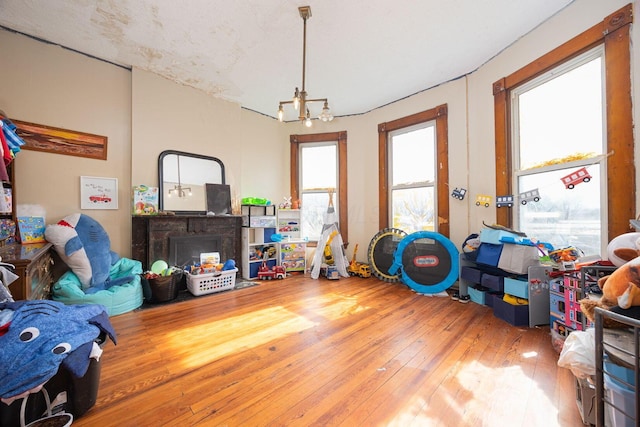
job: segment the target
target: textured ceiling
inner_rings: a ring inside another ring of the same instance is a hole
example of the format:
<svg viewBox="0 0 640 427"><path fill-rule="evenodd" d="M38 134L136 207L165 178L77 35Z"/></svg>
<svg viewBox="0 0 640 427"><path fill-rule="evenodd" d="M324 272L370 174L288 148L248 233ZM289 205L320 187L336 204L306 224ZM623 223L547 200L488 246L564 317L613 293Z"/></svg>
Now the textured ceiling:
<svg viewBox="0 0 640 427"><path fill-rule="evenodd" d="M275 117L279 101L291 99L296 86L302 87L302 52L303 22L297 7L309 5L313 16L307 20L307 40L306 89L310 98L329 98L334 115L341 116L363 113L472 72L521 37L575 0L413 0L299 0L86 0L0 0L0 26L39 38L116 64L143 69L236 103L247 109ZM295 115L289 110L286 119L294 119ZM312 113L319 114L319 104Z"/></svg>

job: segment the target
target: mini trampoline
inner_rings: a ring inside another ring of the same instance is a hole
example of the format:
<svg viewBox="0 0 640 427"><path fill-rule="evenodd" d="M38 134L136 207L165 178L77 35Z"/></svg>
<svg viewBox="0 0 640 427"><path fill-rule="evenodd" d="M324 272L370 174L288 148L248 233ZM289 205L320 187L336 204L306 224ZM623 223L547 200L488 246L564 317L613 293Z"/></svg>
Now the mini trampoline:
<svg viewBox="0 0 640 427"><path fill-rule="evenodd" d="M417 292L427 294L433 294L441 292L452 286L458 278L459 266L459 253L455 245L446 237L438 233L426 231L420 231L408 235L401 240L394 253L393 263L389 269L390 276L400 271L401 281Z"/></svg>
<svg viewBox="0 0 640 427"><path fill-rule="evenodd" d="M398 245L407 234L402 230L395 228L385 228L377 233L372 239L369 245L368 252L368 261L371 267L372 274L378 279L389 282L396 282L400 280L400 274L391 274L389 270L394 261L394 254Z"/></svg>

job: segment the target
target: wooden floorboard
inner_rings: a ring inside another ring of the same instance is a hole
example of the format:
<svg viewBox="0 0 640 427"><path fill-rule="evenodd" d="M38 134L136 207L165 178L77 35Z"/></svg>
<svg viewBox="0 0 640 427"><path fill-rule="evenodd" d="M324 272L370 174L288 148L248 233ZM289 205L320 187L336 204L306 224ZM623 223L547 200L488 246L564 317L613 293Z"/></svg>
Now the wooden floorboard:
<svg viewBox="0 0 640 427"><path fill-rule="evenodd" d="M492 309L472 303L463 304L447 298L418 295L402 284L369 279L314 280L300 275L283 280L262 282L256 286L138 310L110 318L119 338L117 345L106 344L101 361L101 379L97 402L85 415L75 420L74 426L355 426L581 426L571 372L556 366L558 354L552 348L548 327L515 327L493 316Z"/></svg>

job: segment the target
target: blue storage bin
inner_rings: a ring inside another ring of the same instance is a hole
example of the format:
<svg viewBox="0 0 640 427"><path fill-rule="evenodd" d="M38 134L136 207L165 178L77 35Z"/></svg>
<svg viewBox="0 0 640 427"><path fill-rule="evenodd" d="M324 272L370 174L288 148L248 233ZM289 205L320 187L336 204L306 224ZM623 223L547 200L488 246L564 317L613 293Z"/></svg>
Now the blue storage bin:
<svg viewBox="0 0 640 427"><path fill-rule="evenodd" d="M511 295L522 298L527 299L529 298L528 293L528 281L525 281L506 277L504 280L504 292Z"/></svg>
<svg viewBox="0 0 640 427"><path fill-rule="evenodd" d="M485 305L485 300L486 292L469 286L468 291L471 301L481 305Z"/></svg>
<svg viewBox="0 0 640 427"><path fill-rule="evenodd" d="M635 395L633 391L627 388L617 385L611 377L605 373L604 376L604 382L605 394L609 401L616 407L606 404L606 411L608 412L612 427L635 427ZM624 413L629 414L628 418Z"/></svg>
<svg viewBox="0 0 640 427"><path fill-rule="evenodd" d="M635 387L635 375L634 370L625 367L614 363L605 355L603 359L604 369L605 373L611 374L610 378L612 382L619 386L629 390L633 392L632 387ZM617 378L627 383L628 384L624 384L616 379Z"/></svg>
<svg viewBox="0 0 640 427"><path fill-rule="evenodd" d="M529 305L513 305L508 303L501 299L494 298L493 302L494 316L499 318L515 326L528 326L529 322Z"/></svg>
<svg viewBox="0 0 640 427"><path fill-rule="evenodd" d="M485 296L485 305L492 308L494 307L494 300L496 299L500 299L500 301L503 297L503 295L504 294L493 291L489 291Z"/></svg>
<svg viewBox="0 0 640 427"><path fill-rule="evenodd" d="M481 283L482 271L478 269L471 267L467 266L463 266L461 269L461 278L468 281L472 283L479 284Z"/></svg>
<svg viewBox="0 0 640 427"><path fill-rule="evenodd" d="M483 243L495 244L497 245L502 243L502 238L512 239L516 241L520 241L523 236L504 230L487 228L483 228L480 232L480 241Z"/></svg>
<svg viewBox="0 0 640 427"><path fill-rule="evenodd" d="M504 277L485 273L482 275L481 282L482 286L484 286L494 291L501 293L505 292L504 287Z"/></svg>
<svg viewBox="0 0 640 427"><path fill-rule="evenodd" d="M501 244L481 243L477 251L478 253L476 261L478 263L483 264L494 267L497 267L499 262L501 252L502 252L503 245Z"/></svg>

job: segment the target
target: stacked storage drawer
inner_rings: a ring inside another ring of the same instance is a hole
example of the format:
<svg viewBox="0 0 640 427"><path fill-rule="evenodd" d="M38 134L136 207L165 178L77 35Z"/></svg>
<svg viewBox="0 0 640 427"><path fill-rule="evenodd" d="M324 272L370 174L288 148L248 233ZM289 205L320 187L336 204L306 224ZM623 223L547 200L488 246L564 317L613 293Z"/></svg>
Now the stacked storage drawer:
<svg viewBox="0 0 640 427"><path fill-rule="evenodd" d="M539 325L548 325L549 317L547 310L550 304L549 299L550 295L549 290L549 277L550 267L538 266L533 266L528 268L528 275L507 277L504 280L504 291L505 297L501 300L494 300L494 315L516 326L526 326L533 327Z"/></svg>
<svg viewBox="0 0 640 427"><path fill-rule="evenodd" d="M493 307L493 300L497 297L502 298L503 286L504 277L484 272L478 268L467 266L461 266L461 278L467 282L468 286L467 290L472 302Z"/></svg>
<svg viewBox="0 0 640 427"><path fill-rule="evenodd" d="M462 260L460 268L460 291L461 295L469 294L471 301L491 307L495 316L515 326L527 326L531 327L549 324L549 273L552 267L540 266L528 266L528 275L517 275L492 267L467 260ZM524 300L528 300L523 305Z"/></svg>
<svg viewBox="0 0 640 427"><path fill-rule="evenodd" d="M483 305L485 304L486 293L480 286L483 274L481 270L477 268L469 266L462 266L460 272L461 279L465 280L468 285L467 292L470 297L472 302Z"/></svg>
<svg viewBox="0 0 640 427"><path fill-rule="evenodd" d="M495 316L502 319L515 326L525 326L529 324L528 286L526 279L522 279L508 277L504 279L504 293L512 298L502 299L495 302L494 311Z"/></svg>

